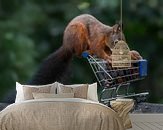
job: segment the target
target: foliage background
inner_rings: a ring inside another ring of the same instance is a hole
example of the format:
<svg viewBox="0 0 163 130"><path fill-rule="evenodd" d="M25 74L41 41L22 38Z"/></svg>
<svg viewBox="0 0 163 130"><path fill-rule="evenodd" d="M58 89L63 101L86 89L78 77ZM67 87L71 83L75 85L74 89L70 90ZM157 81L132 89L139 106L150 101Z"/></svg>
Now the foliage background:
<svg viewBox="0 0 163 130"><path fill-rule="evenodd" d="M87 13L94 15L98 19L105 24L112 26L116 21L120 19L120 0L49 0L0 0L0 101L10 89L15 88L15 82L19 80L22 84L27 82L35 71L43 59L61 46L63 33L66 26L71 19L80 14ZM163 53L163 0L148 0L144 1L140 0L123 0L123 17L124 31L130 48L138 50L144 58L148 60L148 77L139 83L136 84L136 91L142 90L140 91L148 90L150 93L149 102L156 102L163 103L163 59L162 61ZM86 82L90 83L95 81L95 78L87 62L83 59L74 58L71 68L72 72L71 73L70 83L82 83Z"/></svg>

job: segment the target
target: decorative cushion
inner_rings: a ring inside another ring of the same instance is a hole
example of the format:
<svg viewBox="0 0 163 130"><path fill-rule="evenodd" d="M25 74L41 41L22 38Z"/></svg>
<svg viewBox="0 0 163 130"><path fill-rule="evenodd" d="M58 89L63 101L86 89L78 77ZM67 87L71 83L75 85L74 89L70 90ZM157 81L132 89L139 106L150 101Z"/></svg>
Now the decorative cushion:
<svg viewBox="0 0 163 130"><path fill-rule="evenodd" d="M74 93L74 97L76 98L80 98L87 99L88 88L88 84L84 84L80 85L58 85L57 92L57 94L64 93Z"/></svg>
<svg viewBox="0 0 163 130"><path fill-rule="evenodd" d="M33 93L33 94L34 99L47 98L74 98L74 93L65 93L57 94L43 93Z"/></svg>

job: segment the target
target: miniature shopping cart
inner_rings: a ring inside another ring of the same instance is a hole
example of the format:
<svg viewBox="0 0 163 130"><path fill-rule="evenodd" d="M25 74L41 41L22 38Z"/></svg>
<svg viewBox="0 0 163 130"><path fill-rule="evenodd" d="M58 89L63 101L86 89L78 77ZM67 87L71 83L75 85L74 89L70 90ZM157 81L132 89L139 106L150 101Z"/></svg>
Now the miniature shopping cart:
<svg viewBox="0 0 163 130"><path fill-rule="evenodd" d="M147 76L147 61L143 59L143 60L136 61L132 61L131 63L131 67L120 68L114 67L113 69L112 65L107 63L108 62L104 60L96 57L97 56L92 56L87 53L88 52L83 52L82 56L87 59L98 81L98 82L102 89L100 94L99 101L105 104L109 104L110 101L119 98L134 98L136 97L140 100L145 100L146 96L147 94L148 96L148 92L138 93L129 93L130 83L136 81L141 80L145 77Z"/></svg>

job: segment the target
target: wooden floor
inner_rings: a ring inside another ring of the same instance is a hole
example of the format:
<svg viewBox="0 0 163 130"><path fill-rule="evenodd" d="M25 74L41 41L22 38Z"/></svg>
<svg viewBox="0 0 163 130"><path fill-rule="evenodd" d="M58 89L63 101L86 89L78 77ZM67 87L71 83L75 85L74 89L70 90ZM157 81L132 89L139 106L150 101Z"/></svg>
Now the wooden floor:
<svg viewBox="0 0 163 130"><path fill-rule="evenodd" d="M130 114L130 116L132 123L133 128L127 130L163 130L163 113L156 114L152 113L153 114L149 113L151 114L146 113L148 114Z"/></svg>

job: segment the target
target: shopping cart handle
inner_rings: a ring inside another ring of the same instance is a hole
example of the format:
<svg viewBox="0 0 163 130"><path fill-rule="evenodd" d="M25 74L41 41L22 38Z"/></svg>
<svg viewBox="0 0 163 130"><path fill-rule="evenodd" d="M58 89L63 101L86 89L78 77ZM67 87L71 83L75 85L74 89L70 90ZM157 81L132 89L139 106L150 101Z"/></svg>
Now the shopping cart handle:
<svg viewBox="0 0 163 130"><path fill-rule="evenodd" d="M147 76L147 60L143 59L141 60L139 60L139 73L140 77L144 77Z"/></svg>
<svg viewBox="0 0 163 130"><path fill-rule="evenodd" d="M85 58L87 58L89 55L90 54L86 51L82 53L82 57Z"/></svg>

